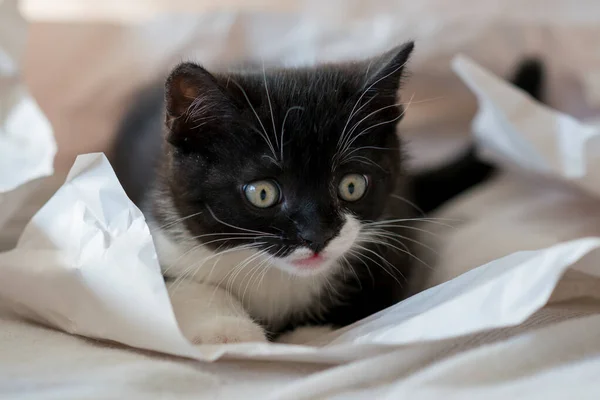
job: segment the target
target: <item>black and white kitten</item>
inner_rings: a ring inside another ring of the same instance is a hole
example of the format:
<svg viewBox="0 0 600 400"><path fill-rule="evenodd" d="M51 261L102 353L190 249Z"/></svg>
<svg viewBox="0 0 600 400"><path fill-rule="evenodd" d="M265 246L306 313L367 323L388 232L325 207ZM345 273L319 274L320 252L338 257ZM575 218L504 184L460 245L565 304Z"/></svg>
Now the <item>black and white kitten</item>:
<svg viewBox="0 0 600 400"><path fill-rule="evenodd" d="M128 194L141 206L149 224L178 321L185 335L196 343L212 343L265 340L287 330L306 325L344 326L398 302L406 296L406 284L415 268L412 219L419 216L418 207L428 211L490 175L493 167L478 161L471 152L450 165L420 175L408 176L403 169L402 145L395 130L405 111L398 94L404 70L414 45L409 42L373 59L350 63L301 68L212 73L193 63L184 63L173 69L164 88L152 88L141 97L125 120L116 146L115 168ZM407 199L417 199L415 207Z"/></svg>

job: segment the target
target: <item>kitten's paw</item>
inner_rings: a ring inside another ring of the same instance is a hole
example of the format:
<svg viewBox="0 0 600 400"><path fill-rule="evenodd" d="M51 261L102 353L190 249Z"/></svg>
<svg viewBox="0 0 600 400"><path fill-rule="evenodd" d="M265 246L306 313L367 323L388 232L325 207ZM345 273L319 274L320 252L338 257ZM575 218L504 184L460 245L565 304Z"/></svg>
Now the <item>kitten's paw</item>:
<svg viewBox="0 0 600 400"><path fill-rule="evenodd" d="M246 318L229 316L224 317L217 317L199 325L196 327L192 341L195 344L218 344L229 343L252 342L267 342L265 331L261 326Z"/></svg>
<svg viewBox="0 0 600 400"><path fill-rule="evenodd" d="M324 336L325 335L334 331L333 327L327 326L302 326L281 335L275 341L279 343L292 344L303 344L311 342Z"/></svg>

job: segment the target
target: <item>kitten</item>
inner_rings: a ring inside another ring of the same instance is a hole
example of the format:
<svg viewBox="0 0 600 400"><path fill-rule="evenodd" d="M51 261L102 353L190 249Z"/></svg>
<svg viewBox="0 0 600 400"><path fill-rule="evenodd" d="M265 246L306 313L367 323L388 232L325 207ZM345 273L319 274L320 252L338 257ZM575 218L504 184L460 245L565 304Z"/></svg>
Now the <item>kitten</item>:
<svg viewBox="0 0 600 400"><path fill-rule="evenodd" d="M375 58L358 62L301 68L211 73L195 63L184 63L173 69L163 88L150 88L139 100L125 120L116 145L115 168L128 194L142 208L149 224L175 312L184 334L195 343L214 343L267 340L296 327L311 325L344 326L398 302L406 296L406 288L418 261L412 256L415 228L411 224L420 206L428 212L458 193L490 177L493 167L477 160L471 151L450 165L415 176L408 175L403 168L402 144L395 131L404 114L404 104L397 94L414 44L409 42ZM528 67L538 73L536 64ZM164 123L164 138L159 134ZM420 204L411 205L410 197Z"/></svg>

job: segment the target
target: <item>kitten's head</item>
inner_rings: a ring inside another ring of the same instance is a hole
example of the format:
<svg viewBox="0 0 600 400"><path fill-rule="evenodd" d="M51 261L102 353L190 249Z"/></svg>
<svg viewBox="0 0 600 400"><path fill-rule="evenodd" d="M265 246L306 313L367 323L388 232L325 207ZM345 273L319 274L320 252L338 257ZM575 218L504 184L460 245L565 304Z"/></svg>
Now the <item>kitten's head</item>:
<svg viewBox="0 0 600 400"><path fill-rule="evenodd" d="M180 222L195 239L214 250L251 249L271 259L272 264L292 274L303 275L322 273L342 258L360 250L361 225L381 217L392 194L401 180L401 151L395 128L403 113L397 94L405 66L414 44L408 43L374 59L350 64L330 64L312 68L259 70L254 72L213 74L193 63L184 63L175 68L166 82L166 106L167 146L162 178L179 217L187 217Z"/></svg>

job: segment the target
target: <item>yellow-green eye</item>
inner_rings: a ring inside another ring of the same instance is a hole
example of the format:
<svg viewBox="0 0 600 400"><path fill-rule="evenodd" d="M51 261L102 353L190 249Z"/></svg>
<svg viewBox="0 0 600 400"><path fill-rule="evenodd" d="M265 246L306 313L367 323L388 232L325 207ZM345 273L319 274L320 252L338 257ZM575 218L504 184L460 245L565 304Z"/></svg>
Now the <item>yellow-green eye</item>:
<svg viewBox="0 0 600 400"><path fill-rule="evenodd" d="M356 174L348 174L343 177L340 182L338 188L339 197L346 201L351 202L357 201L363 197L366 191L368 182L367 183L367 179L364 175Z"/></svg>
<svg viewBox="0 0 600 400"><path fill-rule="evenodd" d="M278 185L272 181L264 180L266 181L258 181L245 185L244 189L244 193L249 202L253 205L260 208L267 208L276 204L280 198L280 191Z"/></svg>

